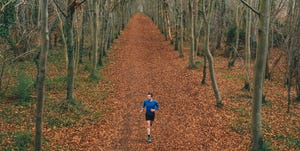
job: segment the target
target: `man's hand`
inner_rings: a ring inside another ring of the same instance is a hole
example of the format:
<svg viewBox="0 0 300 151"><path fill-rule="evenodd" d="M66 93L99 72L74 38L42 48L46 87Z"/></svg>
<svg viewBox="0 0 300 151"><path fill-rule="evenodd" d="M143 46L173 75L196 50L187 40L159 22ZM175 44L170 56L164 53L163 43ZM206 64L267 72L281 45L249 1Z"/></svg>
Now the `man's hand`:
<svg viewBox="0 0 300 151"><path fill-rule="evenodd" d="M143 109L141 109L140 112L143 112Z"/></svg>
<svg viewBox="0 0 300 151"><path fill-rule="evenodd" d="M149 111L154 112L155 112L155 109L152 109Z"/></svg>

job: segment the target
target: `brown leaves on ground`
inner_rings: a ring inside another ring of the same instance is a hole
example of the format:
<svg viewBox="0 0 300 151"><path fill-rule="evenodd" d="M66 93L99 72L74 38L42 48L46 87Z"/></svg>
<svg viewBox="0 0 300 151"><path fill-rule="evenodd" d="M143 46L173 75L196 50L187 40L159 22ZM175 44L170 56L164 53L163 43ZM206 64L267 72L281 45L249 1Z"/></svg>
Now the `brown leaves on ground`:
<svg viewBox="0 0 300 151"><path fill-rule="evenodd" d="M87 87L79 86L76 91L76 96L85 104L101 110L108 108L105 115L100 122L88 122L72 127L58 128L45 131L45 137L50 139L47 146L51 150L160 150L248 150L250 146L251 134L251 111L252 101L250 93L241 91L244 84L244 70L242 61L238 60L233 70L227 70L227 58L215 57L215 65L216 77L223 100L225 106L221 109L216 107L214 94L210 83L209 72L207 76L207 85L201 85L202 73L202 67L195 70L187 70L187 56L183 59L178 58L179 52L174 51L171 45L166 41L152 21L147 17L141 14L137 14L132 18L122 36L117 40L112 49L109 56L110 64L101 70L104 77L97 85ZM282 80L278 77L284 77L284 72L274 72L274 81L265 81L265 91L267 102L263 107L263 123L264 139L271 144L274 150L299 150L300 123L299 116L299 104L294 104L292 110L294 114L285 114L287 93ZM157 111L152 133L153 141L150 145L146 141L147 136L145 125L144 113L140 113L141 105L148 92L153 92L156 99L162 107ZM106 100L99 102L90 99L102 98L101 92L108 92ZM61 148L57 146L66 146Z"/></svg>

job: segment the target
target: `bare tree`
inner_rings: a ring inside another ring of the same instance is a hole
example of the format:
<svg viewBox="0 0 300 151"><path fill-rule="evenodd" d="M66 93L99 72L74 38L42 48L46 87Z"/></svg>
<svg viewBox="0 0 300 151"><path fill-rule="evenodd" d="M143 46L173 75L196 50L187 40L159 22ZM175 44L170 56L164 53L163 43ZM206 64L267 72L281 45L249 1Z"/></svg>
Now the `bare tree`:
<svg viewBox="0 0 300 151"><path fill-rule="evenodd" d="M263 87L266 63L268 53L269 45L268 46L269 41L268 37L269 35L270 13L270 0L260 0L259 8L259 12L257 11L246 2L244 0L240 0L253 11L257 14L259 15L258 39L258 46L255 65L254 87L253 97L252 118L252 131L253 135L252 140L252 148L251 148L253 151L262 150L263 140L261 126L262 128L261 120L262 116L261 115L262 97L263 93Z"/></svg>
<svg viewBox="0 0 300 151"><path fill-rule="evenodd" d="M251 27L252 19L251 10L247 9L246 22L246 32L245 49L245 63L246 67L245 84L243 89L246 90L250 91L250 79L251 63ZM251 6L252 4L252 0L248 0L248 2Z"/></svg>
<svg viewBox="0 0 300 151"><path fill-rule="evenodd" d="M93 15L92 31L93 29L92 36L92 46L93 52L92 59L92 66L91 77L96 77L97 73L98 57L98 51L99 43L98 45L99 24L99 1L97 0L93 0L92 4L90 1L91 7L92 8L93 8Z"/></svg>
<svg viewBox="0 0 300 151"><path fill-rule="evenodd" d="M218 17L217 15L218 25L217 32L218 30L216 49L220 49L221 47L223 32L224 28L223 30L224 27L225 17L226 12L225 14L226 8L226 0L220 0L217 2L219 9L217 10L218 12Z"/></svg>
<svg viewBox="0 0 300 151"><path fill-rule="evenodd" d="M230 50L230 56L228 62L228 67L230 70L232 66L233 67L237 58L239 46L240 34L240 8L239 3L234 3L236 4L235 11L235 44L230 46L231 47Z"/></svg>
<svg viewBox="0 0 300 151"><path fill-rule="evenodd" d="M300 95L300 87L299 82L300 82L299 78L300 54L299 48L300 46L300 30L299 28L300 24L299 20L300 16L300 2L296 0L290 0L288 4L288 14L286 24L285 33L286 37L284 40L284 48L287 52L287 78L288 98L288 105L287 112L290 112L290 106L292 102L291 93L292 82L294 77L295 77L295 82L297 97L299 97Z"/></svg>
<svg viewBox="0 0 300 151"><path fill-rule="evenodd" d="M194 24L195 20L195 9L194 2L193 0L189 0L189 9L191 17L190 16L191 20L191 25L190 29L191 28L190 32L191 38L191 46L190 50L189 59L188 68L193 69L196 67L194 63L194 59L195 45L195 22Z"/></svg>
<svg viewBox="0 0 300 151"><path fill-rule="evenodd" d="M215 0L210 0L208 3L208 5L206 9L205 6L205 0L202 0L202 8L201 12L203 16L204 21L205 35L205 40L204 44L205 54L207 57L209 65L210 76L212 83L213 89L215 94L216 102L216 106L218 107L222 107L223 105L221 97L219 91L215 76L214 65L214 60L212 55L210 51L209 45L210 41L210 30L211 18L213 10L213 8L215 5ZM207 13L206 11L207 9Z"/></svg>
<svg viewBox="0 0 300 151"><path fill-rule="evenodd" d="M76 10L76 2L72 0L68 0L67 7L67 15L65 15L66 18L64 24L64 29L66 37L67 47L68 64L67 73L68 80L67 81L67 99L70 103L74 103L73 93L74 89L75 75L75 54L74 35L74 25L73 27L74 21L74 14Z"/></svg>
<svg viewBox="0 0 300 151"><path fill-rule="evenodd" d="M183 16L183 0L180 0L180 52L179 57L182 57L180 58L184 57L183 51L184 47L184 31Z"/></svg>
<svg viewBox="0 0 300 151"><path fill-rule="evenodd" d="M166 40L170 40L172 44L174 41L172 40L174 40L172 35L171 26L170 16L169 5L170 5L168 1L166 0L164 0L163 3L164 19L165 28L166 32L165 30L165 35L167 35L166 38Z"/></svg>
<svg viewBox="0 0 300 151"><path fill-rule="evenodd" d="M74 30L74 15L76 11L76 9L82 5L86 0L79 1L79 2L75 0L68 0L67 5L67 11L66 15L62 10L61 12L65 18L64 26L64 30L66 38L67 50L68 61L67 74L67 98L66 98L68 102L72 103L76 103L74 101L73 93L74 91L75 73L75 49ZM58 8L61 10L61 9L59 6Z"/></svg>
<svg viewBox="0 0 300 151"><path fill-rule="evenodd" d="M265 67L266 62L267 58L269 45L268 44L269 40L268 39L269 32L270 14L270 0L260 0L260 9L259 7L260 13L259 18L258 37L259 35L258 44L258 49L256 54L255 71L254 83L253 112L252 114L253 118L252 125L253 123L253 136L252 143L253 141L252 150L261 150L262 148L263 141L261 127L261 108L263 91L263 87Z"/></svg>
<svg viewBox="0 0 300 151"><path fill-rule="evenodd" d="M43 104L45 97L45 83L46 71L47 55L49 47L49 40L48 21L48 0L42 0L40 4L41 4L41 25L42 48L40 53L39 68L38 72L39 72L38 76L37 95L38 93L37 100L37 106L36 125L35 145L35 151L39 151L42 149L41 136L42 138L43 112Z"/></svg>

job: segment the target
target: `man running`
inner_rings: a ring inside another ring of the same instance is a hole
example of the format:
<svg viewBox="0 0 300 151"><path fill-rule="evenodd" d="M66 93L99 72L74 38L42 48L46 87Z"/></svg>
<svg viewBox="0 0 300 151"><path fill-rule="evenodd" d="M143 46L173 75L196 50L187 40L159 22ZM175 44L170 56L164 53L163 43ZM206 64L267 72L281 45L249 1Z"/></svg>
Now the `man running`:
<svg viewBox="0 0 300 151"><path fill-rule="evenodd" d="M148 93L147 98L143 103L141 113L145 107L146 109L146 114L145 114L147 126L148 141L149 143L151 142L151 138L150 133L151 129L155 116L155 111L159 109L160 106L157 101L153 99L153 95L152 93Z"/></svg>

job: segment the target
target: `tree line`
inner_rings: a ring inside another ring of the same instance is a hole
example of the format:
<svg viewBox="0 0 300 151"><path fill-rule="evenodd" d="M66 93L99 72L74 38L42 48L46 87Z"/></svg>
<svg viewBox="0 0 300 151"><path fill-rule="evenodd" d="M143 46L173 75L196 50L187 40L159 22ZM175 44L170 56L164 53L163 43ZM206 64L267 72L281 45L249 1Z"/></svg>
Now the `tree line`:
<svg viewBox="0 0 300 151"><path fill-rule="evenodd" d="M66 101L72 104L76 103L76 98L74 98L74 87L77 70L79 64L91 64L92 68L90 72L90 78L99 78L99 67L103 65L103 58L107 55L107 51L111 45L119 36L132 15L137 11L138 6L137 1L127 0L69 0L65 1L57 0L2 0L0 3L0 41L1 45L0 60L1 64L0 71L0 89L1 95L4 95L10 83L10 66L17 61L21 61L33 59L36 64L37 74L36 78L37 100L36 125L35 146L35 150L42 150L42 145L41 141L42 135L43 107L43 103L45 99L45 84L47 65L47 53L53 49L59 49L58 45L62 45L65 56L67 84ZM83 62L84 55L87 55L89 62Z"/></svg>
<svg viewBox="0 0 300 151"><path fill-rule="evenodd" d="M299 69L300 62L299 57L300 27L300 2L296 0L260 0L258 1L250 0L188 0L150 0L143 3L146 9L146 13L157 25L161 32L170 43L174 46L174 50L179 50L179 57L184 57L185 55L189 57L188 68L192 69L195 68L195 56L204 57L204 63L202 79L202 84L206 84L206 77L207 63L216 101L216 106L221 107L223 106L222 100L215 75L213 54L223 52L223 56L228 58L228 69L233 69L236 59L243 59L245 71L245 84L242 90L251 91L253 95L252 130L252 150L262 150L263 143L261 125L261 107L265 97L263 90L263 84L266 79L271 80L275 68L280 60L285 57L287 64L287 68L283 83L285 83L288 92L287 105L287 112L290 112L291 100L299 99L300 93L299 89L300 83ZM270 51L275 51L274 48L283 50L271 65L269 57ZM188 54L184 54L183 48L187 42L190 46L190 50ZM252 60L255 64L254 71L254 75L251 79L251 64ZM291 92L292 85L296 91L296 96L292 99ZM254 78L254 84L250 81Z"/></svg>
<svg viewBox="0 0 300 151"><path fill-rule="evenodd" d="M161 31L164 36L174 47L180 57L190 57L187 66L191 69L195 68L195 56L204 57L203 75L201 84L205 84L208 70L215 96L217 108L223 106L222 99L215 76L214 61L215 54L221 54L228 59L228 69L233 69L237 59L243 59L245 71L245 86L241 89L253 92L253 108L252 123L253 141L252 150L260 150L263 142L261 128L261 105L264 97L263 84L265 79L272 79L274 70L281 59L286 59L287 65L284 80L288 93L287 104L288 108L287 112L290 112L290 106L294 98L300 98L299 50L300 38L300 2L296 0L261 0L257 1L251 0L181 0L69 0L65 1L55 0L1 0L0 5L0 93L4 94L10 82L10 75L9 68L14 62L32 59L36 62L37 76L37 105L35 150L41 150L42 123L43 103L45 95L45 81L48 51L57 48L60 44L65 55L67 85L66 100L70 103L77 102L73 95L76 72L79 64L91 64L90 78L97 78L99 66L103 65L103 59L114 40L119 37L121 32L132 15L138 11L142 11L152 19ZM283 50L272 64L268 63L270 51L275 51L274 47ZM188 54L183 53L184 44L189 44L190 50ZM251 62L255 62L254 73L255 77L251 77ZM296 96L290 95L293 87L296 91ZM89 58L89 62L82 62L85 55ZM254 84L250 81L254 78Z"/></svg>

